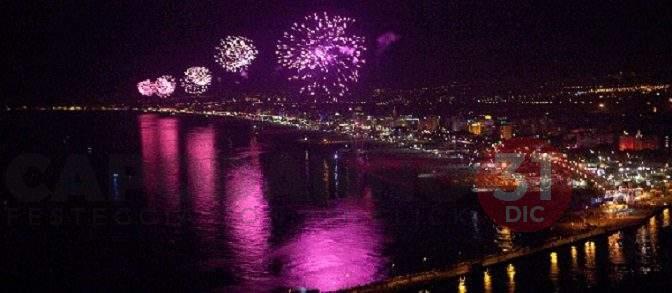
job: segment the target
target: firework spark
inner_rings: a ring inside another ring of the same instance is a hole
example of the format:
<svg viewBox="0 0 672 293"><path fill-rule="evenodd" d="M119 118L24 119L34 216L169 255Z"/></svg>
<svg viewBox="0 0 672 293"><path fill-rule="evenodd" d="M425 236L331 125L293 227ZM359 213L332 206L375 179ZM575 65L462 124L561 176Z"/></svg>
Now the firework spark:
<svg viewBox="0 0 672 293"><path fill-rule="evenodd" d="M237 36L228 36L224 39L220 40L219 46L215 47L216 52L214 56L216 62L222 66L226 71L233 72L238 72L245 71L249 65L253 62L257 55L258 51L252 41L248 38Z"/></svg>
<svg viewBox="0 0 672 293"><path fill-rule="evenodd" d="M185 79L198 85L203 86L209 86L212 80L212 76L209 69L205 67L197 66L188 68L185 72Z"/></svg>
<svg viewBox="0 0 672 293"><path fill-rule="evenodd" d="M365 62L362 54L366 49L364 45L365 41L364 37L349 34L348 29L355 21L354 19L340 16L330 16L325 13L320 14L316 13L305 17L303 23L294 23L277 43L276 48L276 54L280 65L289 70L295 72L289 79L303 82L300 92L312 95L318 95L322 94L334 98L342 96L349 91L348 85L358 82L359 76L359 69Z"/></svg>
<svg viewBox="0 0 672 293"><path fill-rule="evenodd" d="M181 80L181 84L185 92L189 94L196 94L196 95L204 93L208 88L212 80L212 76L209 69L205 67L195 66L189 68L185 71L184 76Z"/></svg>
<svg viewBox="0 0 672 293"><path fill-rule="evenodd" d="M173 94L176 88L176 81L174 77L170 75L164 75L156 79L156 83L155 81L156 94L160 97L164 98L168 97Z"/></svg>
<svg viewBox="0 0 672 293"><path fill-rule="evenodd" d="M151 96L155 94L156 92L155 83L148 79L142 81L137 84L137 88L141 95L146 96Z"/></svg>

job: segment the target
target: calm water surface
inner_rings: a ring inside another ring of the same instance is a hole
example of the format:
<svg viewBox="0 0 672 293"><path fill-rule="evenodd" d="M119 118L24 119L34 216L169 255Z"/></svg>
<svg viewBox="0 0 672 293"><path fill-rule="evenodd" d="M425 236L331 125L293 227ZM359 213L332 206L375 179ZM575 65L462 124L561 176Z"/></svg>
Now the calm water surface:
<svg viewBox="0 0 672 293"><path fill-rule="evenodd" d="M22 285L42 278L71 289L113 288L126 289L185 289L231 291L276 291L300 287L324 290L335 290L383 279L390 276L445 266L479 255L505 251L539 240L529 235L518 235L494 226L464 192L447 188L436 195L427 195L411 173L406 180L390 179L382 172L373 173L357 167L356 159L341 146L306 145L298 141L308 134L291 130L226 119L123 113L14 113L3 118L3 136L16 143L3 145L3 169L18 153L35 152L50 156L53 166L45 177L57 178L67 154L78 153L89 156L104 190L110 186L114 197L116 182L106 178L105 167L109 153L135 154L138 159L140 183L134 192L126 193L123 200L99 204L81 203L24 205L14 201L5 189L6 206L18 209L18 221L4 222L5 280ZM639 281L669 283L671 235L669 209L646 226L489 269L484 274L413 289L439 291L572 291L578 289L624 288ZM71 215L61 224L29 222L27 209L38 208L42 213L57 210L68 214L74 208L84 207L82 222L73 223ZM104 215L102 224L89 221L93 209L100 209ZM132 221L121 223L111 220L121 210L128 213Z"/></svg>

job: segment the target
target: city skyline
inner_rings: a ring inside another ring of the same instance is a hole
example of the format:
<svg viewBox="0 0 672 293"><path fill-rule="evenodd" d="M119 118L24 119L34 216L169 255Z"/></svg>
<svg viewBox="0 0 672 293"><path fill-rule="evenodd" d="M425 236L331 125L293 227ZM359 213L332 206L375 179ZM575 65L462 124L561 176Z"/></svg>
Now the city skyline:
<svg viewBox="0 0 672 293"><path fill-rule="evenodd" d="M294 292L660 292L672 285L672 79L672 7L665 1L475 1L420 0L341 1L331 0L125 1L36 2L18 1L4 4L3 59L7 65L0 102L0 232L3 256L0 278L4 291L57 289L75 291Z"/></svg>

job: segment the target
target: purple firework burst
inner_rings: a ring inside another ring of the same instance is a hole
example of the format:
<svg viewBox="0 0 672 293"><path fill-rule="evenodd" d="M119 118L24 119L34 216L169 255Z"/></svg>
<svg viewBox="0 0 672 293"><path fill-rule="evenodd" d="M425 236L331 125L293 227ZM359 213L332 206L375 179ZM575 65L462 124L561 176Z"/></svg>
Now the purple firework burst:
<svg viewBox="0 0 672 293"><path fill-rule="evenodd" d="M324 95L334 98L342 96L349 91L349 85L357 82L359 78L359 69L365 62L362 55L366 49L364 45L365 41L364 37L349 34L348 29L356 21L352 18L337 16L329 16L326 12L321 14L316 13L305 17L303 23L294 23L288 31L284 32L283 36L276 44L276 54L280 65L294 73L288 79L303 82L300 92L312 95Z"/></svg>

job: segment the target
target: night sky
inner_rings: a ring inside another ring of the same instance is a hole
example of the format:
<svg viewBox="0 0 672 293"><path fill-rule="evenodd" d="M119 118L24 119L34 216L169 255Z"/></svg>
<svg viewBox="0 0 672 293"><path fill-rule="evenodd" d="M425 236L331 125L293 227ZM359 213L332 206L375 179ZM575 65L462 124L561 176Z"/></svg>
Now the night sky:
<svg viewBox="0 0 672 293"><path fill-rule="evenodd" d="M12 17L3 16L3 57L8 75L4 78L2 99L11 103L19 101L44 102L131 97L137 96L134 85L140 80L166 74L180 75L188 65L202 65L212 68L216 76L223 79L216 91L223 93L228 89L259 92L289 89L285 73L277 70L274 53L274 42L291 24L309 13L325 11L358 19L352 31L367 38L367 60L359 90L381 87L403 88L444 84L452 81L471 82L481 81L530 82L577 79L626 72L668 79L672 68L672 6L669 1L493 1L481 4L476 1L387 1L296 1L220 1L44 1L13 1L3 4L3 11ZM258 59L251 67L249 80L225 72L214 63L212 56L218 40L227 35L242 35L254 39L260 52ZM393 32L402 38L377 55L375 38L386 32Z"/></svg>

